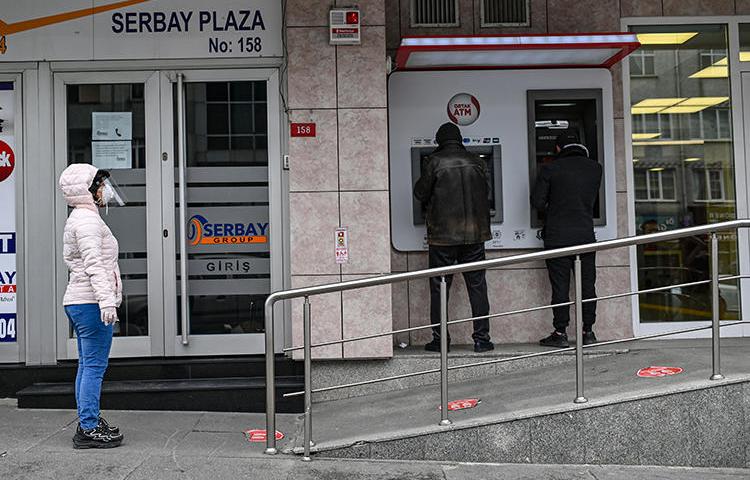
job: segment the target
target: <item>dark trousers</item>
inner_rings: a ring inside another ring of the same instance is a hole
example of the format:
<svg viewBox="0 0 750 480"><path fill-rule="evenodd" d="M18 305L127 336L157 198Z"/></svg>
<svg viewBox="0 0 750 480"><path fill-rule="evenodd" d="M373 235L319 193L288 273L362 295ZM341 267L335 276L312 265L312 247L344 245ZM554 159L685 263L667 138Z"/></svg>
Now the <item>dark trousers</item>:
<svg viewBox="0 0 750 480"><path fill-rule="evenodd" d="M547 267L552 289L552 305L569 302L570 280L574 266L575 256L570 256L546 260ZM581 255L581 271L582 293L583 299L596 298L595 284L596 278L595 253ZM569 306L553 308L553 324L556 331L564 333L570 322ZM596 319L596 302L583 303L582 314L584 331L590 331Z"/></svg>
<svg viewBox="0 0 750 480"><path fill-rule="evenodd" d="M484 243L466 245L450 246L429 246L429 267L431 268L478 261L485 259ZM489 305L486 280L484 270L463 273L469 297L473 317L489 315ZM431 310L430 314L433 327L433 336L435 340L440 340L440 277L431 277L430 282ZM472 336L475 341L489 341L489 319L473 320L474 332ZM448 275L446 279L448 294L452 283L452 275ZM447 339L450 343L450 333Z"/></svg>

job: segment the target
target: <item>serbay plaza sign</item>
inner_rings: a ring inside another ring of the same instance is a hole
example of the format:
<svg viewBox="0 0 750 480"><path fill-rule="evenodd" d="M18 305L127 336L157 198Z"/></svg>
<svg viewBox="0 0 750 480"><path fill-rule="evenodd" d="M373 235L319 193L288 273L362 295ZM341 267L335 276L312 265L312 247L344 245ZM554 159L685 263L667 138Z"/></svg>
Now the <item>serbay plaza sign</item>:
<svg viewBox="0 0 750 480"><path fill-rule="evenodd" d="M228 0L216 1L194 0L56 0L50 1L4 2L0 14L0 61L38 61L215 58L229 57L238 58L280 57L283 53L281 0Z"/></svg>

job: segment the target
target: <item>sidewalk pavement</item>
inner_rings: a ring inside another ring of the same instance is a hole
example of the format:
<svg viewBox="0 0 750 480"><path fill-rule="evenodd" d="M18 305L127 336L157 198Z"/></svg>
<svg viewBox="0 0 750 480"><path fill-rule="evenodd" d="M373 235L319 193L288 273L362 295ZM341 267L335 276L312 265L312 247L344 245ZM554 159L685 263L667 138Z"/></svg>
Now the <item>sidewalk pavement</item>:
<svg viewBox="0 0 750 480"><path fill-rule="evenodd" d="M449 462L415 462L318 459L306 464L298 457L284 455L270 456L263 455L264 443L249 443L242 431L253 428L264 429L263 415L199 412L112 411L103 413L112 424L120 426L126 438L122 446L111 450L73 450L71 441L76 425L76 413L69 410L18 410L14 399L0 400L0 480L88 480L163 480L179 479L236 480L242 478L266 480L310 479L333 480L477 480L486 479L509 480L545 479L552 480L662 480L750 480L750 470L630 466L461 464ZM278 429L292 437L296 415L279 415Z"/></svg>

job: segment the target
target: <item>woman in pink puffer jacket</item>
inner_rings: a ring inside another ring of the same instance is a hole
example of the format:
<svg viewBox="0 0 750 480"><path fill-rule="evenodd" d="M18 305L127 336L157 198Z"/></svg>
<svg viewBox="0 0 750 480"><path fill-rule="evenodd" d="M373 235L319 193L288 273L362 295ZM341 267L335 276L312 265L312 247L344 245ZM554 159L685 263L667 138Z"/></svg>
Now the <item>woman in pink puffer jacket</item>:
<svg viewBox="0 0 750 480"><path fill-rule="evenodd" d="M122 301L122 286L118 264L118 243L98 212L98 206L105 206L114 191L108 180L110 173L88 164L72 164L64 170L60 177L59 184L66 201L72 209L65 225L63 256L69 271L68 285L63 300L65 310L77 337L79 361L75 390L79 422L73 442L75 448L109 448L119 446L123 438L116 427L111 427L100 415L99 406L102 380L107 367L112 340L114 323L118 321L116 309Z"/></svg>

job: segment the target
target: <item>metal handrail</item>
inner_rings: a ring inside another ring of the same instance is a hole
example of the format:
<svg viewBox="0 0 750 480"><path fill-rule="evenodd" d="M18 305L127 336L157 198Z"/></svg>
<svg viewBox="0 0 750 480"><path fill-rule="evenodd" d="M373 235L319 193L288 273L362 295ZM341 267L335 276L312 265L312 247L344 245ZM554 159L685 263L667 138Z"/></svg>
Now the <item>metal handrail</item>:
<svg viewBox="0 0 750 480"><path fill-rule="evenodd" d="M685 288L702 285L711 284L711 279L678 284L675 284L659 287L622 293L587 299L583 299L583 303L587 303L624 297L670 290L676 288ZM574 305L575 301L540 306L498 313L447 321L448 326L477 320L490 319L527 313ZM433 328L433 324L425 325L384 332L362 336L328 341L320 343L312 344L310 348L315 348L376 338L426 329ZM750 278L750 276L737 275L731 276L718 277L720 282L746 278ZM305 349L304 345L299 345L282 349L283 353L297 351Z"/></svg>
<svg viewBox="0 0 750 480"><path fill-rule="evenodd" d="M388 275L319 286L300 288L272 293L265 302L266 378L266 421L267 443L265 453L276 454L275 423L274 307L277 301L305 297L303 322L305 362L305 399L304 460L310 460L310 446L312 442L311 410L313 389L310 382L312 341L309 296L389 284L405 281L441 276L441 365L439 370L424 373L441 373L441 425L449 425L447 402L447 373L449 369L466 368L473 365L447 367L447 325L472 320L447 321L447 301L445 276L469 271L482 270L561 257L574 256L575 301L566 303L576 305L576 347L529 355L538 356L576 350L576 404L588 401L583 395L583 355L581 309L584 302L595 301L600 298L582 300L580 255L594 252L707 234L711 234L711 280L700 281L648 290L655 291L710 283L712 287L712 326L688 330L688 332L712 328L713 374L711 380L723 379L720 370L720 333L718 283L731 277L718 278L718 241L717 232L750 227L750 219L737 220L588 244L523 254L463 264ZM601 298L605 299L638 294L643 292L630 292ZM620 343L654 337L647 336L615 341ZM342 339L325 344L347 343L353 339ZM401 331L392 331L366 338L395 334ZM680 331L657 335L662 336L685 332ZM298 350L297 346L283 351ZM412 376L423 373L416 372L405 376ZM551 308L555 306L546 306L533 309ZM612 344L605 342L594 345ZM490 363L500 363L495 359ZM508 358L501 361L512 361Z"/></svg>
<svg viewBox="0 0 750 480"><path fill-rule="evenodd" d="M558 355L575 351L577 347L568 347L549 351L538 352L465 364L451 365L447 367L449 371L516 361L545 356ZM311 393L320 393L340 389L367 385L440 372L439 367L428 370L424 370L375 379L312 389ZM713 326L704 326L702 327L694 327L667 332L601 342L595 344L583 345L582 349L589 349L631 342L658 338L706 330ZM738 321L721 325L721 329L744 324L750 324L750 321ZM296 397L305 394L304 390L284 394L284 398Z"/></svg>

